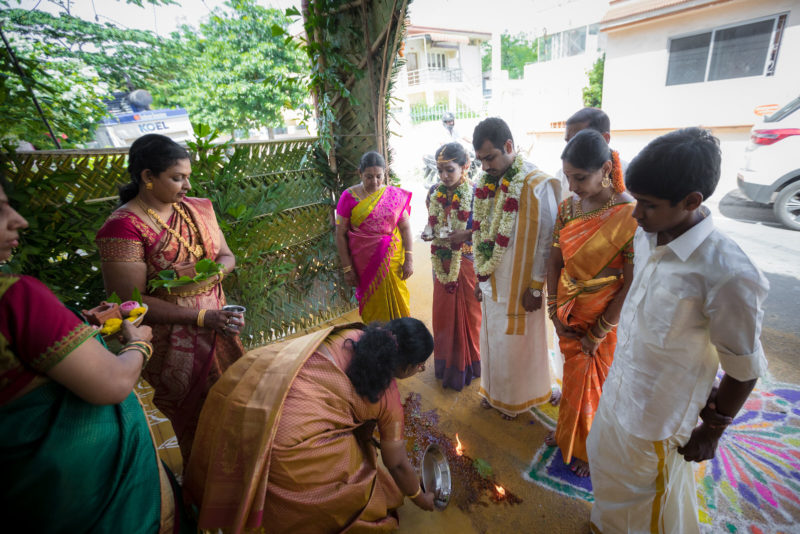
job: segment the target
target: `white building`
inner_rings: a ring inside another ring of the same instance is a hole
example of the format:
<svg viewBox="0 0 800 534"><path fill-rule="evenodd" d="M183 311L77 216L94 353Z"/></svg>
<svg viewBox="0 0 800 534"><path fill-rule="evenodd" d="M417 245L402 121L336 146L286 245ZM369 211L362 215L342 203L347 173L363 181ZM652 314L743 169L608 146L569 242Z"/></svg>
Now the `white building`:
<svg viewBox="0 0 800 534"><path fill-rule="evenodd" d="M404 53L407 62L399 74L396 96L403 101L404 114L429 108L432 118L437 120L443 111L466 111L479 112L483 107L483 97L481 55L481 45L491 39L491 34L474 31L416 26L410 25L407 29Z"/></svg>

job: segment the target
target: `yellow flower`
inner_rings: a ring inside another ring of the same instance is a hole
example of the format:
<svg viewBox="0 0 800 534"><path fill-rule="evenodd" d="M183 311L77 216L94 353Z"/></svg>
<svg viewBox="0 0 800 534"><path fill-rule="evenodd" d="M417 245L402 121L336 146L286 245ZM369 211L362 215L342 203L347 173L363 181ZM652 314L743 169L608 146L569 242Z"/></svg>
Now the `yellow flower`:
<svg viewBox="0 0 800 534"><path fill-rule="evenodd" d="M489 183L491 184L487 184L487 188L491 191L494 191L496 188L496 186L497 185Z"/></svg>
<svg viewBox="0 0 800 534"><path fill-rule="evenodd" d="M101 330L101 333L106 334L110 334L116 332L121 326L123 320L116 318L111 318L106 320Z"/></svg>
<svg viewBox="0 0 800 534"><path fill-rule="evenodd" d="M138 316L135 316L131 315L124 320L126 320L133 323L135 321L138 319Z"/></svg>
<svg viewBox="0 0 800 534"><path fill-rule="evenodd" d="M129 316L135 318L144 313L145 313L146 309L145 307L141 306L135 308L130 311Z"/></svg>
<svg viewBox="0 0 800 534"><path fill-rule="evenodd" d="M453 198L453 202L455 202L459 201L459 198L457 193L455 194L454 194Z"/></svg>

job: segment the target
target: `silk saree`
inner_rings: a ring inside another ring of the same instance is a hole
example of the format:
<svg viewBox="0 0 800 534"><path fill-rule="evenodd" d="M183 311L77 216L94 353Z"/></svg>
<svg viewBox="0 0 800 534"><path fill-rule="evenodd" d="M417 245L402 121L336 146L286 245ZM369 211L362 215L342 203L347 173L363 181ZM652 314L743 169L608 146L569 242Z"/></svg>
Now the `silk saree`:
<svg viewBox="0 0 800 534"><path fill-rule="evenodd" d="M362 319L365 323L376 321L387 322L395 318L406 317L410 315L409 294L406 283L402 278L402 268L406 257L398 224L401 219L409 215L411 193L393 186L385 186L363 199L356 197L350 188L343 192L337 206L337 224L349 224L348 235L348 247L358 279L356 294Z"/></svg>
<svg viewBox="0 0 800 534"><path fill-rule="evenodd" d="M244 349L238 336L222 336L212 329L199 327L193 324L153 324L153 354L142 375L154 389L154 405L169 418L177 437L184 461L188 460L200 411L209 389L232 363L243 354ZM144 262L147 267L147 281L158 278L160 271L173 268L178 263L199 261L171 232L164 229L157 233L134 213L120 208L110 216L98 233L96 239L102 262ZM183 237L193 247L201 243L207 259L215 260L220 248L220 231L210 200L187 197L180 205L194 224L190 225L175 212L166 224L175 232ZM220 309L226 304L225 295L217 277L204 282L172 289L171 293L159 290L147 294L179 306L196 309Z"/></svg>
<svg viewBox="0 0 800 534"><path fill-rule="evenodd" d="M621 289L624 282L621 275L597 277L606 268L622 270L624 262L633 262L632 240L638 224L632 217L633 203L618 204L591 219L575 218L571 198L561 203L554 233L554 246L560 247L564 263L559 280L557 298L557 316L561 323L583 334L592 326ZM579 339L561 338L559 344L564 360L562 394L555 437L565 463L570 463L573 456L587 462L586 441L602 392L602 387L612 363L617 337L614 327L599 344L595 357L584 353Z"/></svg>
<svg viewBox="0 0 800 534"><path fill-rule="evenodd" d="M166 472L159 461L146 418L134 392L118 405L93 405L78 397L62 385L48 378L46 373L97 333L96 329L82 322L71 312L40 282L32 277L0 275L0 471L4 480L0 487L0 513L5 524L25 532L77 532L162 533L173 532L176 526L176 507L173 490Z"/></svg>
<svg viewBox="0 0 800 534"><path fill-rule="evenodd" d="M195 445L185 475L184 489L199 507L199 527L233 532L254 531L277 533L387 532L398 527L395 511L405 498L386 470L378 464L376 450L370 438L376 425L382 442L403 440L403 409L395 380L375 404L357 394L345 372L353 355L349 344L361 336L360 328L338 328L330 328L290 340L249 351L225 373L212 390L202 412Z"/></svg>

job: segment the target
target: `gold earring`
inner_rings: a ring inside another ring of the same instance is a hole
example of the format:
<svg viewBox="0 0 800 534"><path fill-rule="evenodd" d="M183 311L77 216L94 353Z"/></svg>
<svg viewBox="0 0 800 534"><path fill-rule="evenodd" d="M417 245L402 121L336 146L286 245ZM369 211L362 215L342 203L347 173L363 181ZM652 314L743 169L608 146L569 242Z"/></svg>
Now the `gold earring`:
<svg viewBox="0 0 800 534"><path fill-rule="evenodd" d="M601 182L601 186L604 188L607 188L611 186L611 182L610 178L608 174L605 174Z"/></svg>
<svg viewBox="0 0 800 534"><path fill-rule="evenodd" d="M153 189L153 185L152 182L145 184L145 189L149 190L148 191Z"/></svg>

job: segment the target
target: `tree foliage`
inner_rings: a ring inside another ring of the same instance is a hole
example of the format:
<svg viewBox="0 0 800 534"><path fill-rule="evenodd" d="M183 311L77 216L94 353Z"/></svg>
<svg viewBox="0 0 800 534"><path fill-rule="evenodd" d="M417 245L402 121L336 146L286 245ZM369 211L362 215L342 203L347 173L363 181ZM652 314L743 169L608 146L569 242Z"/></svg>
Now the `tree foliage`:
<svg viewBox="0 0 800 534"><path fill-rule="evenodd" d="M523 33L512 35L505 31L501 36L501 69L508 71L510 79L519 79L523 77L524 73L524 65L537 62L538 57L538 48L535 40L529 38ZM482 68L484 72L491 70L491 43L483 43Z"/></svg>
<svg viewBox="0 0 800 534"><path fill-rule="evenodd" d="M583 88L582 92L584 105L588 107L595 107L600 108L602 104L602 99L604 72L605 53L595 61L591 70L587 71L588 77L589 85Z"/></svg>
<svg viewBox="0 0 800 534"><path fill-rule="evenodd" d="M193 121L201 122L219 130L233 133L236 129L244 129L279 126L283 123L281 112L283 108L301 108L308 93L304 85L304 78L307 74L307 60L292 41L283 37L290 20L279 10L266 8L256 4L255 0L231 0L226 3L227 10L216 10L198 31L186 26L166 44L168 55L184 58L180 76L154 85L154 96L157 103L178 105L187 109Z"/></svg>

